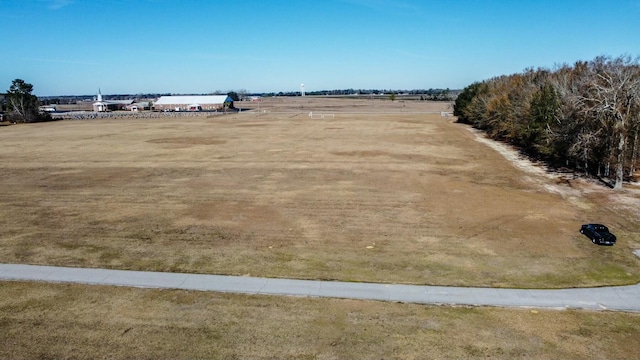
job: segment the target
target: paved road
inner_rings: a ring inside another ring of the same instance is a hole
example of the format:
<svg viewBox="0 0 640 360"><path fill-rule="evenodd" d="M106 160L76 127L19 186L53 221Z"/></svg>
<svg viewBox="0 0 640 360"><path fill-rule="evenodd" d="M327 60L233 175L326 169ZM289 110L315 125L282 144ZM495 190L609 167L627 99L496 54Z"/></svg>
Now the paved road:
<svg viewBox="0 0 640 360"><path fill-rule="evenodd" d="M542 308L563 309L567 308L640 312L640 284L629 286L571 289L543 290L448 287L321 281L277 279L250 277L153 272L76 268L14 264L0 264L0 280L56 282L119 286L207 291L249 294L280 295L374 300L407 303Z"/></svg>

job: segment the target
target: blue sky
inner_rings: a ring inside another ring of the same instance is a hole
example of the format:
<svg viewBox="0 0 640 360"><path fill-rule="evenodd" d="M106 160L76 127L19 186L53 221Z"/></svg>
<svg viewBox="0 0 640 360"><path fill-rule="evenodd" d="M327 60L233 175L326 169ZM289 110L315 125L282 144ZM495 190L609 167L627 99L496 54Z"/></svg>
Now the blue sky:
<svg viewBox="0 0 640 360"><path fill-rule="evenodd" d="M131 93L205 93L244 89L250 92L298 91L304 82L306 91L333 89L380 89L463 88L471 83L499 75L520 72L529 67L553 67L558 64L592 59L600 55L640 55L640 0L475 0L151 0L0 0L0 23L3 31L2 52L0 56L0 90L8 89L13 79L20 78L32 84L36 95L56 95L95 94L99 88L106 94Z"/></svg>

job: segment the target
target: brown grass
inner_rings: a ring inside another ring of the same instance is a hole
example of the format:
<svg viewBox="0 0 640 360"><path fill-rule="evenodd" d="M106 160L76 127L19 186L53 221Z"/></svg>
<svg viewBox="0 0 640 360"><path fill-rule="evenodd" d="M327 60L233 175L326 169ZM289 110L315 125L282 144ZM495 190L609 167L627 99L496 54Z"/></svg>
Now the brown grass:
<svg viewBox="0 0 640 360"><path fill-rule="evenodd" d="M5 282L0 287L0 359L99 359L103 358L152 359L205 358L228 359L478 359L636 359L640 349L640 315L603 312L451 307L443 307L363 301L239 295L78 285Z"/></svg>
<svg viewBox="0 0 640 360"><path fill-rule="evenodd" d="M4 127L0 132L3 150L0 154L0 262L308 278L415 283L533 287L583 286L637 282L640 278L639 263L630 250L639 248L640 195L636 186L617 194L586 181L547 176L478 142L472 132L448 118L411 112L448 111L447 104L349 99L277 98L260 103L260 111L222 117L73 121ZM638 314L578 311L554 311L430 306L361 301L239 295L60 284L0 282L0 358L23 359L101 358L340 359L517 359L635 359L640 351ZM595 247L576 232L581 222L607 222L619 236L620 242L612 248ZM335 113L335 119L309 120L307 111Z"/></svg>
<svg viewBox="0 0 640 360"><path fill-rule="evenodd" d="M611 191L576 179L566 183L517 169L499 153L475 139L473 132L447 118L423 112L447 110L449 104L347 99L272 99L261 104L261 112L243 112L235 115L181 118L68 121L7 127L1 131L0 184L0 262L129 269L426 284L527 287L556 287L635 283L640 281L640 266L630 250L639 247L637 208L614 198ZM607 222L620 237L619 245L609 248L593 246L577 232L582 222ZM325 112L330 109L336 119L309 119L308 111ZM637 201L638 195L628 191L623 198Z"/></svg>

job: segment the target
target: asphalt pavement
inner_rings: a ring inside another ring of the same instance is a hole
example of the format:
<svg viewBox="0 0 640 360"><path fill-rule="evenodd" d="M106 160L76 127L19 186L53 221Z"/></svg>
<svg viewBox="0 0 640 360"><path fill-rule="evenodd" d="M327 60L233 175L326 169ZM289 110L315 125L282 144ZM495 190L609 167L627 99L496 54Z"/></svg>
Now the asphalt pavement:
<svg viewBox="0 0 640 360"><path fill-rule="evenodd" d="M481 306L539 308L552 309L579 309L640 312L640 285L588 288L554 289L518 289L429 286L328 281L282 279L253 277L117 270L44 266L16 264L0 264L0 280L90 284L97 285L205 291L246 294L275 295L372 300L406 303Z"/></svg>

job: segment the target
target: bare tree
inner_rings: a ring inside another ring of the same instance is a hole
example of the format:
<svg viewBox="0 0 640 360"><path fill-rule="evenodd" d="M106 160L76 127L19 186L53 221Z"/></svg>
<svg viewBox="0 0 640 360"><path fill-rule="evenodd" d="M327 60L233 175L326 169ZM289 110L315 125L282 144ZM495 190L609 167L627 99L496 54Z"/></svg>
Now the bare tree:
<svg viewBox="0 0 640 360"><path fill-rule="evenodd" d="M248 92L248 90L244 89L240 89L236 90L236 94L237 93L240 100L244 100L247 96Z"/></svg>
<svg viewBox="0 0 640 360"><path fill-rule="evenodd" d="M638 113L640 106L640 97L637 89L640 85L640 77L637 62L628 57L620 57L613 59L599 56L593 63L595 75L589 86L588 92L582 98L582 104L586 113L590 114L596 119L612 129L611 136L617 144L615 151L615 182L614 189L621 189L624 178L624 165L627 153L627 139L634 122L632 118Z"/></svg>
<svg viewBox="0 0 640 360"><path fill-rule="evenodd" d="M637 160L639 149L638 150L639 142L639 138L638 134L640 131L639 127L640 127L638 120L636 120L635 123L633 134L632 148L631 153L631 158L629 170L629 177L633 177L634 174L636 169Z"/></svg>
<svg viewBox="0 0 640 360"><path fill-rule="evenodd" d="M626 56L617 58L599 57L590 62L578 61L572 66L564 65L553 71L542 69L528 69L521 74L496 77L480 83L475 83L465 88L456 101L455 114L460 120L487 132L491 137L508 141L537 156L556 164L564 163L568 167L572 161L576 167L584 170L586 175L592 173L600 176L604 168L604 176L611 179L612 187L620 190L627 175L633 176L640 151L640 60Z"/></svg>

